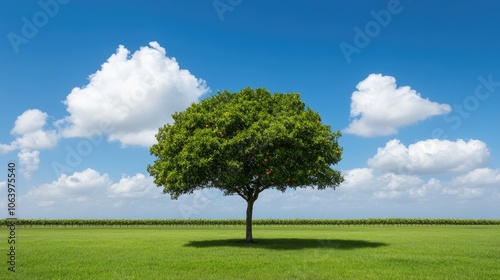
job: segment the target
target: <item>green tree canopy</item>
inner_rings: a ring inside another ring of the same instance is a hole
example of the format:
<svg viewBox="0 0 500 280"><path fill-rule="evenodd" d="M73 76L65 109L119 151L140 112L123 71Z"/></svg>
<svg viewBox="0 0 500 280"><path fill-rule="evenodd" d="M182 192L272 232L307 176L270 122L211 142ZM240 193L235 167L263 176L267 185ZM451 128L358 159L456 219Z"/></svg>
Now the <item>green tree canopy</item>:
<svg viewBox="0 0 500 280"><path fill-rule="evenodd" d="M272 94L267 90L246 88L236 93L223 91L192 105L183 112L173 114L174 123L160 128L156 136L158 143L150 147L150 152L157 158L153 165L148 166L148 172L155 177L155 184L160 187L174 199L183 194L189 194L196 190L207 188L215 188L220 190L226 195L238 195L247 201L247 226L246 239L248 243L253 241L251 223L252 219L253 205L262 191L273 188L284 192L288 188L301 188L311 186L320 189L338 186L343 180L341 173L331 167L341 160L342 149L337 142L341 135L339 131L332 132L330 126L322 124L319 114L307 107L300 99L300 95L295 93L278 93Z"/></svg>

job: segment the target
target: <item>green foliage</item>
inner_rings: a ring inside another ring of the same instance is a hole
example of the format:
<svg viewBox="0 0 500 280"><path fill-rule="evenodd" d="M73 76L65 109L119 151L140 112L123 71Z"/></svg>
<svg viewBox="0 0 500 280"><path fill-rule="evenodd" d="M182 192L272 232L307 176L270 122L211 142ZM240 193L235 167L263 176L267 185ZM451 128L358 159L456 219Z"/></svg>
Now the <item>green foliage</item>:
<svg viewBox="0 0 500 280"><path fill-rule="evenodd" d="M17 219L15 225L22 226L51 226L74 227L97 226L117 226L121 227L134 226L232 226L245 225L245 220L241 219L223 219L219 220L203 219L162 219L156 220L152 219L148 220L106 219L56 219L52 220L36 219ZM267 226L304 226L309 225L313 226L328 225L337 225L341 226L358 225L395 225L399 226L404 225L500 225L500 220L482 219L430 219L408 218L385 218L381 219L257 219L253 221L254 225ZM5 226L12 221L4 219L1 225Z"/></svg>
<svg viewBox="0 0 500 280"><path fill-rule="evenodd" d="M332 132L329 125L322 124L319 114L313 111L302 102L299 94L272 94L264 89L245 88L241 92L235 93L224 91L191 106L184 111L173 115L174 123L160 128L157 137L158 143L152 146L149 152L157 158L154 164L148 166L148 172L155 177L155 183L175 199L182 194L188 194L198 189L207 188L218 188L226 195L238 194L248 201L257 199L259 193L265 189L274 188L284 192L288 188L300 188L314 185L319 189L335 187L344 180L339 172L330 167L340 161L342 150L338 143L340 132Z"/></svg>

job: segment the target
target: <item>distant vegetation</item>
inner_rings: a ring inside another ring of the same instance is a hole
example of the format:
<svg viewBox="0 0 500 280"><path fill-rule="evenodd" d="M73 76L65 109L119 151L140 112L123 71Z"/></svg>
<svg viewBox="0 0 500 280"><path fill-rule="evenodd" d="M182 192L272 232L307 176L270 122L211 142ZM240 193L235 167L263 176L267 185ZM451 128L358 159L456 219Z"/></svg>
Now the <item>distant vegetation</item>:
<svg viewBox="0 0 500 280"><path fill-rule="evenodd" d="M232 226L245 225L245 219L223 219L219 220L205 219L149 219L144 220L124 219L18 219L15 225L22 226L67 226L71 227L80 226ZM372 218L368 219L257 219L253 221L254 225L268 226L285 225L337 225L341 226L358 225L500 225L500 220L484 219L432 219L410 218ZM3 219L2 226L6 225L11 221Z"/></svg>

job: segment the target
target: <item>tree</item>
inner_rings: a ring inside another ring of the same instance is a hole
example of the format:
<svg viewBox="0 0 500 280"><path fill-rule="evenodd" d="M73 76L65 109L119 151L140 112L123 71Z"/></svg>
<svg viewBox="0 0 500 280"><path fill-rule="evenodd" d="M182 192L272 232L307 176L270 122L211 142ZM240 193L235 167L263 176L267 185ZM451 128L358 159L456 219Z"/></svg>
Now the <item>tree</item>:
<svg viewBox="0 0 500 280"><path fill-rule="evenodd" d="M156 135L157 143L150 148L150 153L157 158L153 165L148 165L147 170L154 177L156 186L164 188L163 192L176 199L183 194L190 194L194 191L205 188L215 188L221 190L224 195L239 195L247 202L246 219L246 242L253 242L252 227L253 206L262 191L273 188L284 192L288 187L293 189L314 186L321 190L330 187L334 188L344 180L340 172L330 167L341 160L342 149L337 142L341 135L339 131L332 132L329 125L322 124L319 114L306 107L298 94L271 93L265 89L244 88L241 92L234 93L223 91L192 105L184 111L173 114L174 123L161 127Z"/></svg>

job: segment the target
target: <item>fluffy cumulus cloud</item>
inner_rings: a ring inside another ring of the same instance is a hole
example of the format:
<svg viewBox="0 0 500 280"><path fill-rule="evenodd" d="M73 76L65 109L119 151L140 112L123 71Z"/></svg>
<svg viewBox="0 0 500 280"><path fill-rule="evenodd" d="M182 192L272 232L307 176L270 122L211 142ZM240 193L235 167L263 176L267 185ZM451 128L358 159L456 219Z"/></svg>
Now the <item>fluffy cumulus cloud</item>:
<svg viewBox="0 0 500 280"><path fill-rule="evenodd" d="M45 126L46 122L47 114L36 109L31 109L26 111L16 119L14 127L11 131L12 134L27 134L33 132L38 131Z"/></svg>
<svg viewBox="0 0 500 280"><path fill-rule="evenodd" d="M21 114L16 120L14 127L10 133L18 137L16 139L12 144L16 147L22 149L36 150L52 148L57 144L59 137L56 131L52 129L45 129L47 122L47 114L37 109L30 109Z"/></svg>
<svg viewBox="0 0 500 280"><path fill-rule="evenodd" d="M255 218L289 218L291 210L300 217L314 218L321 217L335 218L372 217L385 216L404 217L406 212L415 216L415 209L420 209L418 213L429 217L445 215L453 218L453 210L461 209L474 201L484 201L485 209L497 206L500 198L500 169L481 168L444 180L434 178L426 179L417 175L386 173L368 168L357 168L343 171L345 180L338 189L319 191L311 188L292 190L283 193L273 190L268 190L261 194L254 212ZM161 195L161 189L154 185L152 178L140 173L130 176L124 176L114 183L108 176L91 169L69 175L61 175L56 181L33 188L20 202L23 206L23 217L92 218L214 218L243 218L246 203L238 196L225 197L217 190L207 190L197 191L190 195L182 196L177 200L170 200L169 195ZM3 188L4 184L0 183L0 192Z"/></svg>
<svg viewBox="0 0 500 280"><path fill-rule="evenodd" d="M453 181L453 185L470 186L496 186L500 189L500 170L497 170L489 168L479 168L471 171L464 175L456 177Z"/></svg>
<svg viewBox="0 0 500 280"><path fill-rule="evenodd" d="M487 163L489 156L488 148L485 143L478 140L461 140L453 141L432 139L419 142L406 146L396 139L388 142L385 147L379 148L377 154L368 161L368 168L359 168L343 171L344 180L339 189L339 200L353 201L373 201L396 200L408 203L418 201L427 201L455 203L459 201L474 199L494 200L500 197L500 170L484 167Z"/></svg>
<svg viewBox="0 0 500 280"><path fill-rule="evenodd" d="M470 171L464 175L456 176L448 180L441 180L434 178L426 180L419 176L414 175L387 173L381 173L368 168L361 168L344 171L345 182L338 188L339 200L346 200L354 203L358 201L372 202L377 201L395 200L404 201L408 203L412 201L426 201L433 200L437 203L454 202L457 200L465 200L482 198L486 200L490 199L495 199L500 197L500 169L481 168Z"/></svg>
<svg viewBox="0 0 500 280"><path fill-rule="evenodd" d="M27 199L32 199L37 201L38 206L43 207L48 207L53 205L57 202L66 204L68 203L72 204L76 202L88 201L89 200L98 193L106 192L106 187L110 185L111 181L106 173L102 175L98 172L92 169L87 169L81 172L76 172L70 175L63 174L56 180L50 183L42 185L30 191L27 195Z"/></svg>
<svg viewBox="0 0 500 280"><path fill-rule="evenodd" d="M61 137L90 137L105 135L109 141L117 141L123 145L136 145L148 147L155 142L154 136L160 126L172 121L171 116L174 112L182 111L210 90L204 81L195 77L187 70L181 69L175 58L167 58L165 49L155 42L151 42L148 47L143 47L132 54L123 46L119 46L118 50L102 65L101 69L89 77L89 82L86 86L74 88L64 101L69 115L63 119L55 122L56 129L48 128L48 114L37 109L27 110L18 117L11 132L16 139L9 144L0 143L0 154L4 154L17 150L22 173L27 180L38 167L40 150L54 148Z"/></svg>
<svg viewBox="0 0 500 280"><path fill-rule="evenodd" d="M149 46L143 47L132 54L123 46L119 46L116 52L102 65L101 69L89 77L89 82L86 86L74 88L64 102L69 114L65 119L58 121L63 137L86 137L98 134L106 134L109 141L117 141L124 145L132 145L149 146L155 142L154 136L160 126L172 121L171 116L174 112L183 110L198 99L209 90L204 81L195 77L187 70L181 69L175 58L166 57L166 51L156 42L151 42Z"/></svg>
<svg viewBox="0 0 500 280"><path fill-rule="evenodd" d="M47 128L48 124L47 123L48 114L45 113L37 109L28 109L19 116L17 118L11 133L16 139L9 144L0 144L0 154L7 153L12 151L19 150L18 157L21 169L21 173L26 179L30 179L33 172L38 169L39 159L39 150L48 149L55 147L59 139L59 136L56 130Z"/></svg>
<svg viewBox="0 0 500 280"><path fill-rule="evenodd" d="M88 217L87 213L96 211L100 217L105 217L112 214L113 210L120 209L134 205L142 207L146 207L153 203L154 208L158 209L159 203L152 202L160 202L162 197L162 191L154 185L152 178L139 173L133 176L123 176L118 182L114 183L106 173L102 174L95 170L89 168L80 172L75 172L69 175L64 174L52 182L32 188L27 194L21 197L27 215L32 217L45 213L51 213L46 211L53 211L51 215L52 217L56 211L61 217Z"/></svg>
<svg viewBox="0 0 500 280"><path fill-rule="evenodd" d="M426 184L415 186L409 189L408 193L410 197L419 199L423 199L427 198L431 196L434 196L442 191L443 187L441 181L437 179L433 178L432 178L425 183Z"/></svg>
<svg viewBox="0 0 500 280"><path fill-rule="evenodd" d="M340 192L351 197L359 197L362 192L364 197L368 195L370 199L390 199L403 198L411 189L421 187L425 183L417 176L413 175L409 175L389 173L379 173L369 168L359 168L342 172L345 180L341 185L339 189Z"/></svg>
<svg viewBox="0 0 500 280"><path fill-rule="evenodd" d="M375 176L373 170L368 168L357 168L347 171L343 172L344 181L341 188L352 189L362 189L369 188L372 184Z"/></svg>
<svg viewBox="0 0 500 280"><path fill-rule="evenodd" d="M132 176L124 175L117 181L112 180L108 174L91 169L88 169L68 175L62 175L53 182L33 187L27 194L20 196L20 204L25 205L20 209L22 217L29 218L140 218L182 218L186 219L193 218L210 218L214 216L224 217L239 218L244 215L244 201L238 197L225 197L218 190L208 189L196 191L189 195L182 196L177 200L171 200L169 195L162 194L162 189L157 187L150 176L139 173ZM0 192L5 189L0 181Z"/></svg>
<svg viewBox="0 0 500 280"><path fill-rule="evenodd" d="M397 133L399 128L421 121L433 116L445 114L451 112L451 106L445 104L441 104L422 98L420 94L408 86L397 87L395 78L390 76L384 76L380 74L370 74L366 79L362 81L356 86L357 91L353 92L351 99L351 107L350 116L353 120L344 132L367 137L389 135Z"/></svg>
<svg viewBox="0 0 500 280"><path fill-rule="evenodd" d="M0 143L0 155L2 155L10 152L16 150L16 146L12 144L4 144Z"/></svg>
<svg viewBox="0 0 500 280"><path fill-rule="evenodd" d="M489 150L484 142L477 140L473 140L465 141L460 139L455 141L432 139L422 141L412 144L407 147L398 140L394 139L386 143L386 146L378 149L377 154L368 160L368 167L385 172L401 173L434 174L448 172L465 172L473 170L477 168L483 167L487 164L489 157Z"/></svg>
<svg viewBox="0 0 500 280"><path fill-rule="evenodd" d="M127 197L131 198L150 197L157 197L161 195L161 191L160 191L155 187L153 178L140 173L138 173L134 176L129 176L121 178L119 182L111 185L109 189L108 197Z"/></svg>
<svg viewBox="0 0 500 280"><path fill-rule="evenodd" d="M485 197L496 199L500 198L500 169L482 168L478 168L467 173L456 177L450 182L450 184L443 189L443 193L447 195L456 197L460 199L471 199Z"/></svg>

